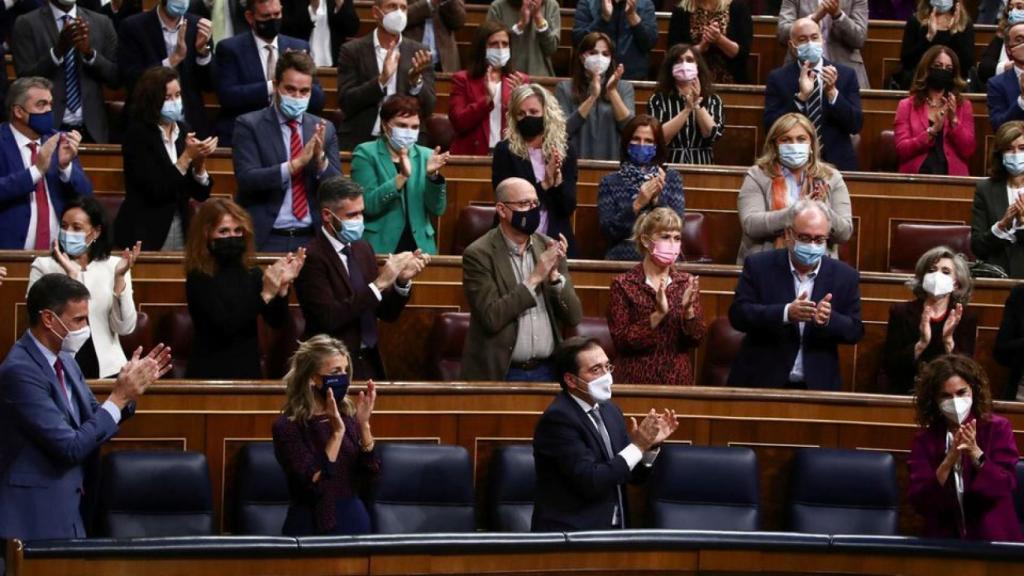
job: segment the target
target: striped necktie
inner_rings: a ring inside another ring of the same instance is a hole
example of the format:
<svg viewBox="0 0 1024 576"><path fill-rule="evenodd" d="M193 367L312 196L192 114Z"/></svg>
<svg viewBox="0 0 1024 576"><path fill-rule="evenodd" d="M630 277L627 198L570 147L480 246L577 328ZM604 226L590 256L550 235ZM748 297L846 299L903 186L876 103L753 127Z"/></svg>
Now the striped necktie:
<svg viewBox="0 0 1024 576"><path fill-rule="evenodd" d="M65 82L66 102L66 109L72 112L78 111L81 107L81 96L76 55L76 51L73 46L64 56L63 65L63 69ZM63 25L62 29L72 24L72 19L70 15L65 15L62 17Z"/></svg>
<svg viewBox="0 0 1024 576"><path fill-rule="evenodd" d="M807 116L814 126L819 144L822 142L822 92L820 79L816 77L812 91L807 103L806 108Z"/></svg>

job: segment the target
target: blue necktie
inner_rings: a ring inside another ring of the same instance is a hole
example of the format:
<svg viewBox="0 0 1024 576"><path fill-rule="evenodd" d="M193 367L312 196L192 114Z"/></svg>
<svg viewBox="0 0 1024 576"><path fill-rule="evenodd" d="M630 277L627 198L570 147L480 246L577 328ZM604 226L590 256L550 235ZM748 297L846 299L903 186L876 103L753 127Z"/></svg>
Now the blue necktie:
<svg viewBox="0 0 1024 576"><path fill-rule="evenodd" d="M63 65L65 81L66 95L66 109L73 112L81 109L81 97L78 73L74 46L64 56ZM63 15L62 20L65 28L71 24L72 19L70 15Z"/></svg>

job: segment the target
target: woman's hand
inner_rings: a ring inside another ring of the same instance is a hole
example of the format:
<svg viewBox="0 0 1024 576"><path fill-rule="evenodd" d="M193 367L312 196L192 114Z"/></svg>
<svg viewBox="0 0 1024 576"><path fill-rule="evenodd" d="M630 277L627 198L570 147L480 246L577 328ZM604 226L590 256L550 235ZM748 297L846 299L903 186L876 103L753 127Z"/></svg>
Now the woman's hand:
<svg viewBox="0 0 1024 576"><path fill-rule="evenodd" d="M938 15L936 11L932 9L929 15L927 25L928 30L926 34L926 37L929 42L933 40L939 29L938 19Z"/></svg>
<svg viewBox="0 0 1024 576"><path fill-rule="evenodd" d="M435 177L438 175L440 170L447 164L450 154L449 152L441 153L440 147L435 147L433 153L427 161L426 168L428 175Z"/></svg>
<svg viewBox="0 0 1024 576"><path fill-rule="evenodd" d="M549 157L545 165L545 175L542 181L542 187L546 190L559 186L563 180L561 170L562 160L561 155L556 152Z"/></svg>
<svg viewBox="0 0 1024 576"><path fill-rule="evenodd" d="M811 189L809 195L808 194L809 199L818 201L827 202L830 187L829 183L821 179L814 179L811 185Z"/></svg>
<svg viewBox="0 0 1024 576"><path fill-rule="evenodd" d="M946 353L952 353L955 345L954 340L954 332L962 317L963 311L963 304L957 303L954 309L949 310L947 318L943 326L943 341Z"/></svg>
<svg viewBox="0 0 1024 576"><path fill-rule="evenodd" d="M597 74L594 74L588 71L589 79L589 93L588 97L596 100L600 97L602 86L601 76Z"/></svg>
<svg viewBox="0 0 1024 576"><path fill-rule="evenodd" d="M617 92L618 85L624 73L624 67L620 62L615 70L610 76L606 85L606 92L608 93Z"/></svg>
<svg viewBox="0 0 1024 576"><path fill-rule="evenodd" d="M658 286L656 294L656 308L649 318L651 328L656 328L669 313L670 307L667 296L666 281L663 279Z"/></svg>
<svg viewBox="0 0 1024 576"><path fill-rule="evenodd" d="M328 389L326 392L326 400L327 408L326 410L333 436L340 438L344 436L345 430L345 424L341 417L338 405L332 390Z"/></svg>
<svg viewBox="0 0 1024 576"><path fill-rule="evenodd" d="M957 109L957 105L956 98L951 94L943 97L944 107L944 116L946 117L951 128L956 128L958 124Z"/></svg>
<svg viewBox="0 0 1024 576"><path fill-rule="evenodd" d="M695 318L696 314L696 304L700 298L699 283L699 276L693 276L689 284L683 293L681 301L682 305L683 316L685 320L691 320Z"/></svg>
<svg viewBox="0 0 1024 576"><path fill-rule="evenodd" d="M140 254L142 246L141 241L137 241L132 248L125 248L122 253L120 261L115 269L115 276L122 278L132 269Z"/></svg>
<svg viewBox="0 0 1024 576"><path fill-rule="evenodd" d="M916 361L920 356L930 343L932 335L931 332L931 318L934 312L933 308L929 305L925 304L920 320L919 329L920 334L919 339L914 348L914 357Z"/></svg>
<svg viewBox="0 0 1024 576"><path fill-rule="evenodd" d="M68 276L73 279L78 280L80 275L81 266L70 258L61 248L58 240L54 240L52 244L52 249L51 253L53 258L61 267Z"/></svg>
<svg viewBox="0 0 1024 576"><path fill-rule="evenodd" d="M953 444L959 453L969 455L973 460L977 461L982 454L982 450L978 447L976 439L976 421L973 420L960 426L954 438Z"/></svg>
<svg viewBox="0 0 1024 576"><path fill-rule="evenodd" d="M377 394L375 383L371 380L367 380L367 390L359 393L356 403L356 413L355 420L363 427L368 426L371 418L374 407Z"/></svg>
<svg viewBox="0 0 1024 576"><path fill-rule="evenodd" d="M280 293L282 289L282 282L284 263L284 257L275 262L264 270L263 277L263 287L261 295L264 302L268 303Z"/></svg>

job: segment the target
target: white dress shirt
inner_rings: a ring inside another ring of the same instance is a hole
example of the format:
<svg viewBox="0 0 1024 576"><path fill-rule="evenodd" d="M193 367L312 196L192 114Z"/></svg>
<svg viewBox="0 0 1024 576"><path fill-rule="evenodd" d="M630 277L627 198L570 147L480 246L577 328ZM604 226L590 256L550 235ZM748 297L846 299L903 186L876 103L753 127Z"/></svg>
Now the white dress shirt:
<svg viewBox="0 0 1024 576"><path fill-rule="evenodd" d="M787 258L793 279L796 298L805 291L809 300L812 297L814 288L815 279L821 267L821 259L814 269L805 276L801 276L800 272L794 267L791 259ZM806 322L799 322L798 326L800 337L800 346L789 376L789 382L803 382L805 378L803 362L803 336ZM790 304L788 304L784 307L783 316L783 322L790 323L788 312Z"/></svg>
<svg viewBox="0 0 1024 576"><path fill-rule="evenodd" d="M383 73L384 62L387 55L388 49L383 47L379 40L379 28L373 31L372 36L377 65L378 73ZM381 99L381 105L390 96L396 93L397 89L397 81L398 75L403 72L398 67L391 76L386 84L380 85L384 95ZM380 133L380 119L378 110L378 115L375 121L371 134L377 137ZM422 78L419 84L410 87L409 94L416 97L422 89ZM395 45L395 51L400 50L400 46L403 38L400 36Z"/></svg>
<svg viewBox="0 0 1024 576"><path fill-rule="evenodd" d="M1000 228L998 221L992 225L991 230L994 235L999 238L1007 241L1011 243L1017 243L1017 239L1014 233L1019 230L1024 229L1021 218L1017 217L1013 221L1009 230L1005 231ZM1007 194L1008 206L1012 206L1017 200L1021 194L1024 194L1024 188L1015 188L1007 185Z"/></svg>
<svg viewBox="0 0 1024 576"><path fill-rule="evenodd" d="M268 42L254 33L253 35L260 59L261 67L264 73L267 84L268 97L274 94L273 77L266 77L269 54L267 47L272 47L278 61L282 56L279 49L277 35L272 42ZM324 0L320 3L322 4L327 0Z"/></svg>
<svg viewBox="0 0 1024 576"><path fill-rule="evenodd" d="M73 399L72 392L73 383L68 374L68 367L63 368L63 379L65 384L63 390L70 409L78 418L81 423L89 419L79 414L78 406ZM56 376L56 370L54 365L59 357L56 355L45 346L29 331L28 334L46 360L55 376ZM113 419L115 424L119 424L121 417L121 411L112 401L108 400L101 404L101 408L109 413Z"/></svg>
<svg viewBox="0 0 1024 576"><path fill-rule="evenodd" d="M646 466L651 467L660 452L660 448L649 450L645 452L641 451L637 445L630 443L617 454L625 460L631 471L637 464L642 462ZM587 416L587 420L590 421L595 430L598 430L597 424L589 415L592 410L597 406L597 404L591 405L574 395L570 394L570 397L577 403Z"/></svg>
<svg viewBox="0 0 1024 576"><path fill-rule="evenodd" d="M818 90L821 94L821 100L823 104L827 101L831 105L835 103L838 98L838 90L836 90L833 98L827 99L824 93L824 83L821 79L822 72L824 67L825 56L823 55L819 60L814 67L815 74L817 81ZM799 112L804 113L806 110L807 103L801 101L794 96L794 102ZM797 64L801 71L803 70L803 65L798 60ZM824 122L824 110L822 110L822 117Z"/></svg>
<svg viewBox="0 0 1024 576"><path fill-rule="evenodd" d="M168 57L164 58L161 64L166 67L171 67L169 56L174 52L177 45L178 29L184 24L184 16L178 19L177 23L172 27L167 27L158 11L158 19L160 23L166 51ZM204 56L197 55L196 62L198 66L206 66L212 61L212 50ZM190 46L188 52L194 51L194 47ZM157 10L162 10L158 6Z"/></svg>
<svg viewBox="0 0 1024 576"><path fill-rule="evenodd" d="M44 216L48 221L51 239L56 239L59 227L59 222L54 210L53 195L45 179L38 169L31 161L31 151L29 144L34 142L38 147L42 143L38 140L31 140L12 126L8 125L13 135L24 165L29 169L33 185L43 179L48 199L48 214ZM34 189L29 193L30 217L24 248L32 251L35 247L35 238L39 219ZM73 164L69 163L67 167L58 171L61 182L66 182L70 180ZM59 162L59 146L53 153L51 164Z"/></svg>
<svg viewBox="0 0 1024 576"><path fill-rule="evenodd" d="M501 129L502 121L502 95L503 83L501 79L496 83L492 83L485 77L485 81L489 83L492 89L495 93L492 109L489 116L489 140L488 145L492 150L502 138Z"/></svg>
<svg viewBox="0 0 1024 576"><path fill-rule="evenodd" d="M280 165L280 171L285 195L274 223L273 228L286 230L300 228L308 228L312 223L311 209L302 220L295 217L292 207L292 181L289 167L291 146L291 128L288 124L289 120L282 115L277 105L273 106L280 128L286 154L286 158ZM298 124L297 128L300 140L305 144L302 133L303 118L300 116L297 120ZM306 189L307 198L316 191ZM304 177L305 169L298 176ZM318 162L314 158L311 162Z"/></svg>
<svg viewBox="0 0 1024 576"><path fill-rule="evenodd" d="M313 28L309 42L311 54L317 67L328 67L333 66L333 58L328 16L328 4L330 0L320 0L318 9L314 12L312 5L308 6L308 13L313 24Z"/></svg>

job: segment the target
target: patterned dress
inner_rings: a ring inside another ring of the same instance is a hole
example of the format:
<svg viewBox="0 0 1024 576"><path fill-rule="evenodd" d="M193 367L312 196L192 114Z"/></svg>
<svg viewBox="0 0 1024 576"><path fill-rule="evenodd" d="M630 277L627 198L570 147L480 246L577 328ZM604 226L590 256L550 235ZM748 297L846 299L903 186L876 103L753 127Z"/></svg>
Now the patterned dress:
<svg viewBox="0 0 1024 576"><path fill-rule="evenodd" d="M698 7L692 14L690 21L690 36L699 42L702 37L702 32L705 27L717 22L720 30L724 35L728 30L730 17L728 9L719 11L708 11ZM728 61L722 52L716 48L704 53L704 58L711 74L712 80L716 83L735 83L736 81L728 67Z"/></svg>
<svg viewBox="0 0 1024 576"><path fill-rule="evenodd" d="M700 106L708 111L714 120L716 126L708 137L704 137L692 112L686 123L668 144L669 162L676 163L709 165L714 163L713 145L724 134L724 108L721 98L715 94L703 98ZM685 107L685 101L676 93L667 95L660 92L654 92L648 104L648 113L656 118L663 125L680 113Z"/></svg>

